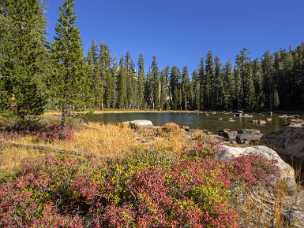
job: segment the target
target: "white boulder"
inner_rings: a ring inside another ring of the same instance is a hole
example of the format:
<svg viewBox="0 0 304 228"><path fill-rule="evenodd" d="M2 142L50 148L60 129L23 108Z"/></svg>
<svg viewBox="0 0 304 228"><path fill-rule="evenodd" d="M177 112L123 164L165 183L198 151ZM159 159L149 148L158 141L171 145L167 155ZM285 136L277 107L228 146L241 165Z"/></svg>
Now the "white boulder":
<svg viewBox="0 0 304 228"><path fill-rule="evenodd" d="M277 162L276 164L279 169L280 180L285 180L288 187L288 189L291 193L295 191L297 186L295 179L295 173L294 169L279 156L277 152L268 147L264 146L245 147L245 148L234 147L223 145L217 154L216 153L215 159L220 160L230 160L241 156L252 155L257 155L262 156L269 160L274 160Z"/></svg>
<svg viewBox="0 0 304 228"><path fill-rule="evenodd" d="M133 120L135 121L130 121L129 123L130 127L135 129L139 128L148 127L153 127L153 125L152 121L148 120Z"/></svg>

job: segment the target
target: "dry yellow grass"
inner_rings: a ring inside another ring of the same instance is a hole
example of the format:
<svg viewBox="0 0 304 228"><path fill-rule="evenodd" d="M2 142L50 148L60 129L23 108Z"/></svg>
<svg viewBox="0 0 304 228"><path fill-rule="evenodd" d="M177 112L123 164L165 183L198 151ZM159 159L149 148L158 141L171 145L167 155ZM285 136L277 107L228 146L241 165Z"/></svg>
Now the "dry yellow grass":
<svg viewBox="0 0 304 228"><path fill-rule="evenodd" d="M117 157L121 156L140 144L136 140L135 133L130 129L125 127L121 127L116 125L103 125L94 123L90 123L83 128L75 134L73 140L69 141L65 141L57 142L56 145L61 148L68 150L76 150L85 152L91 154L95 156L110 157Z"/></svg>
<svg viewBox="0 0 304 228"><path fill-rule="evenodd" d="M127 127L119 125L106 125L95 123L91 123L87 124L83 124L76 130L72 140L60 141L55 141L50 143L40 140L35 136L27 136L6 140L7 142L11 142L20 145L36 145L43 146L57 150L61 150L77 152L84 155L91 156L99 159L106 158L121 158L134 151L140 149L145 149L169 152L177 154L181 154L185 147L189 146L190 138L186 138L181 129L174 125L165 127L165 130L161 128L155 129L144 129L135 131ZM2 150L0 157L1 161L0 166L4 169L13 169L18 166L23 159L37 156L46 155L38 151L32 151L24 149L18 149L13 147L9 147Z"/></svg>
<svg viewBox="0 0 304 228"><path fill-rule="evenodd" d="M83 125L80 129L76 131L72 140L62 141L55 141L51 143L46 142L39 140L34 136L29 136L19 137L15 139L11 139L10 141L18 144L30 145L28 144L42 145L59 149L82 152L87 154L91 154L95 156L106 157L118 157L123 155L133 149L137 147L141 146L140 142L136 140L136 135L134 131L126 127L122 127L117 125L106 125L94 123L88 123L90 124Z"/></svg>
<svg viewBox="0 0 304 228"><path fill-rule="evenodd" d="M22 161L26 159L42 156L46 155L40 152L26 149L14 148L6 148L0 149L0 173L3 172L10 173L17 170L22 162Z"/></svg>

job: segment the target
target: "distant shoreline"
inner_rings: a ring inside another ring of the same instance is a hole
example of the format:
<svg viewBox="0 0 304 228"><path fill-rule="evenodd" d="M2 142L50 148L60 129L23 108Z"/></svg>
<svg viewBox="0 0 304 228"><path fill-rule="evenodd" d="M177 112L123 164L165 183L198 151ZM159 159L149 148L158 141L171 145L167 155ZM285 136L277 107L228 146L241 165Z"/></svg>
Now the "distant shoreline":
<svg viewBox="0 0 304 228"><path fill-rule="evenodd" d="M225 111L221 110L215 111L210 110L210 111L190 110L138 110L130 109L132 110L127 109L123 110L124 109L106 109L104 110L93 110L81 111L71 112L74 114L91 114L89 113L96 114L112 114L110 113L116 114L123 113L121 114L128 113L181 113L202 114L210 114L215 113L213 114L221 113L232 114L236 112L230 111ZM277 111L273 111L273 114L282 115L304 115L304 111L287 111L279 110ZM60 115L60 112L56 111L48 111L43 115ZM244 113L248 113L249 114L253 113L260 114L267 114L271 113L266 111L256 112L248 112L244 111Z"/></svg>

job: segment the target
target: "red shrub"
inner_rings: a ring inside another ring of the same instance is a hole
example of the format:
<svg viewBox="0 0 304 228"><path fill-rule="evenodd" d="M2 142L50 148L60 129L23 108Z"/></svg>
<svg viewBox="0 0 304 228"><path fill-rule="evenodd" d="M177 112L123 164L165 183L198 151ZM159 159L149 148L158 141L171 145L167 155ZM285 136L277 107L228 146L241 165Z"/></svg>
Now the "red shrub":
<svg viewBox="0 0 304 228"><path fill-rule="evenodd" d="M92 203L99 195L100 197L100 192L96 183L93 182L89 177L85 176L77 176L72 182L71 186L73 190L78 192L80 193L80 197L86 202L88 203Z"/></svg>
<svg viewBox="0 0 304 228"><path fill-rule="evenodd" d="M71 126L67 126L63 128L59 125L53 125L48 127L47 127L40 130L40 131L34 133L40 138L40 139L51 142L57 140L70 140L72 139L74 134L73 130Z"/></svg>
<svg viewBox="0 0 304 228"><path fill-rule="evenodd" d="M103 222L102 223L112 227L130 227L130 226L135 224L135 212L133 211L127 206L118 207L114 205L108 205L110 206L106 207L105 211L102 217Z"/></svg>
<svg viewBox="0 0 304 228"><path fill-rule="evenodd" d="M276 176L278 170L274 162L258 156L244 156L227 162L205 159L180 161L169 165L150 165L144 166L142 162L138 168L137 162L129 163L110 162L101 167L95 167L91 161L81 159L58 157L50 157L26 161L15 178L5 183L0 184L0 227L81 227L85 226L100 227L189 227L238 227L239 216L229 205L231 183L242 181L248 186L260 183L267 184Z"/></svg>
<svg viewBox="0 0 304 228"><path fill-rule="evenodd" d="M81 228L84 227L84 223L82 219L78 216L64 216L57 213L55 208L53 204L47 204L44 208L42 217L33 221L30 227L57 227Z"/></svg>
<svg viewBox="0 0 304 228"><path fill-rule="evenodd" d="M71 126L67 126L63 128L59 125L53 125L49 126L37 126L30 128L10 128L3 130L0 131L0 140L6 140L15 139L26 135L30 135L37 136L39 140L40 139L45 141L50 142L57 140L70 140L73 138L74 132L73 128Z"/></svg>
<svg viewBox="0 0 304 228"><path fill-rule="evenodd" d="M233 168L234 178L243 180L248 186L254 185L258 183L267 185L273 182L278 175L278 168L275 161L268 160L261 156L251 155L247 155L249 156L242 156L235 159L231 163Z"/></svg>

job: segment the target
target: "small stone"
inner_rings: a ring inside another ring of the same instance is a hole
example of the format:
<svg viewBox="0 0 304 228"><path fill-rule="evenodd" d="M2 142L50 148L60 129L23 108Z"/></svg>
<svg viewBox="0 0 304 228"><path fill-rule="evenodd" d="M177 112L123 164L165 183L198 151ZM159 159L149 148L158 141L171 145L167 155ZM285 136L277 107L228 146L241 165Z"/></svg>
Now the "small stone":
<svg viewBox="0 0 304 228"><path fill-rule="evenodd" d="M259 120L259 125L266 125L268 123L264 120Z"/></svg>
<svg viewBox="0 0 304 228"><path fill-rule="evenodd" d="M187 132L191 131L190 130L190 127L188 126L184 126L186 125L182 126L182 130L183 129Z"/></svg>

